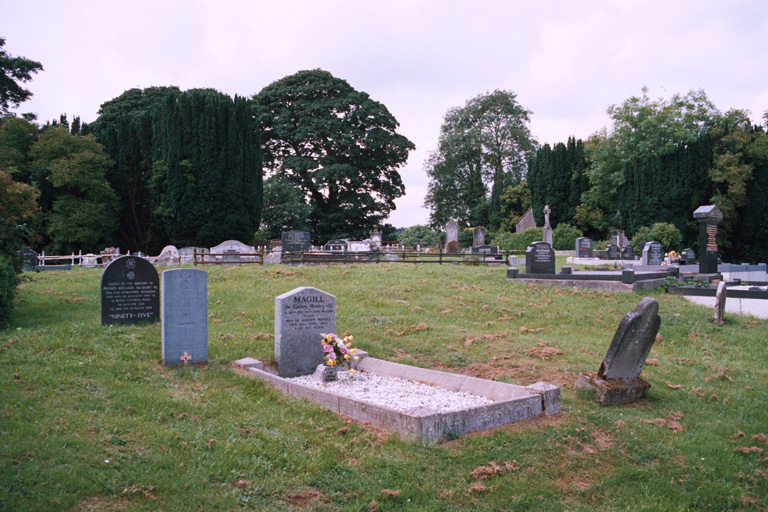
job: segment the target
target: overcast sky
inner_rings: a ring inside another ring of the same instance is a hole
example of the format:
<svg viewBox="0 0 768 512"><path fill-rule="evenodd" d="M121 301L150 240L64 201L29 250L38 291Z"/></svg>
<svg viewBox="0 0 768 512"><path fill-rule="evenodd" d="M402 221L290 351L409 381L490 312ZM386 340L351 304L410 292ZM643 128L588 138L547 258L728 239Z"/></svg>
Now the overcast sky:
<svg viewBox="0 0 768 512"><path fill-rule="evenodd" d="M385 105L401 124L399 131L417 145L401 172L407 191L388 221L398 227L426 223L429 212L422 206L429 181L422 167L428 151L435 150L444 113L477 95L498 89L515 91L519 104L532 111L531 132L542 143L565 142L570 135L584 139L610 123L605 110L648 87L651 98L702 89L722 112L732 108L749 109L756 124L768 107L768 0L545 1L483 0L460 1L244 0L0 0L0 36L6 38L5 51L41 62L45 68L27 85L35 96L17 111L37 113L42 123L63 113L93 122L100 105L130 88L169 85L185 89L207 87L232 95L251 96L278 79L304 69L323 68Z"/></svg>

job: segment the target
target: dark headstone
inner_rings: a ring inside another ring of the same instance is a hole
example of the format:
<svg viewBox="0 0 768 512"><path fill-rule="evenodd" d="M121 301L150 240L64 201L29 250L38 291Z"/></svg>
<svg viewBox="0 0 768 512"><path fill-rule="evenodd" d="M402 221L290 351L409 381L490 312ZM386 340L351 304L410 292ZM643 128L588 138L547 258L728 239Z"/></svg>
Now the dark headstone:
<svg viewBox="0 0 768 512"><path fill-rule="evenodd" d="M311 246L310 233L306 231L293 230L286 232L282 232L281 237L281 244L283 251L292 252L300 252L309 250Z"/></svg>
<svg viewBox="0 0 768 512"><path fill-rule="evenodd" d="M635 258L635 254L633 248L630 246L626 246L621 249L621 259L626 260L634 260Z"/></svg>
<svg viewBox="0 0 768 512"><path fill-rule="evenodd" d="M650 241L645 243L642 253L642 265L661 265L664 260L664 253L662 243L655 241Z"/></svg>
<svg viewBox="0 0 768 512"><path fill-rule="evenodd" d="M581 258L593 258L593 242L590 238L584 237L578 237L575 242L576 257Z"/></svg>
<svg viewBox="0 0 768 512"><path fill-rule="evenodd" d="M191 269L174 269L162 272L162 360L165 365L171 366L207 363L208 356L207 276L207 271Z"/></svg>
<svg viewBox="0 0 768 512"><path fill-rule="evenodd" d="M336 300L334 296L312 287L300 287L275 298L275 356L280 377L290 377L313 374L318 364L323 363L322 338L324 334L335 333L336 323Z"/></svg>
<svg viewBox="0 0 768 512"><path fill-rule="evenodd" d="M619 249L617 245L615 244L610 244L606 249L606 251L608 259L618 259L619 257Z"/></svg>
<svg viewBox="0 0 768 512"><path fill-rule="evenodd" d="M699 273L706 274L716 273L718 270L717 224L723 219L723 213L714 205L700 206L694 213L694 217L699 223Z"/></svg>
<svg viewBox="0 0 768 512"><path fill-rule="evenodd" d="M155 322L160 319L159 294L159 278L156 269L150 262L143 258L135 256L123 256L113 260L104 270L101 277L101 324L105 325L122 323Z"/></svg>
<svg viewBox="0 0 768 512"><path fill-rule="evenodd" d="M634 310L629 312L621 321L598 372L598 377L608 380L613 379L631 379L639 377L644 364L658 333L661 321L658 312L658 301L649 297L645 297Z"/></svg>
<svg viewBox="0 0 768 512"><path fill-rule="evenodd" d="M563 275L572 275L572 267L568 266L562 266L561 269L560 274Z"/></svg>
<svg viewBox="0 0 768 512"><path fill-rule="evenodd" d="M480 246L476 246L472 247L472 254L482 254L497 255L499 254L499 250L498 246L482 245Z"/></svg>
<svg viewBox="0 0 768 512"><path fill-rule="evenodd" d="M526 273L540 273L555 274L555 253L551 245L542 241L540 242L534 242L526 249Z"/></svg>
<svg viewBox="0 0 768 512"><path fill-rule="evenodd" d="M348 246L348 241L341 239L331 240L327 242L324 246L324 251L337 252L343 252L347 250Z"/></svg>

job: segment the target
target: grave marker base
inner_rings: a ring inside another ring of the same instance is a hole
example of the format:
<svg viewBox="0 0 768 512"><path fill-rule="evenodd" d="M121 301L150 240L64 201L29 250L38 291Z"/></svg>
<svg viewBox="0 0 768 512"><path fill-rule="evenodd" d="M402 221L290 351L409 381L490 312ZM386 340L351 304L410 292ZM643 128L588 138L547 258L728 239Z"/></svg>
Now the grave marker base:
<svg viewBox="0 0 768 512"><path fill-rule="evenodd" d="M594 390L598 400L602 406L621 405L634 402L644 397L646 392L651 386L648 382L639 377L628 379L609 379L605 380L598 377L597 372L587 372L578 374L575 384L575 389L586 390Z"/></svg>

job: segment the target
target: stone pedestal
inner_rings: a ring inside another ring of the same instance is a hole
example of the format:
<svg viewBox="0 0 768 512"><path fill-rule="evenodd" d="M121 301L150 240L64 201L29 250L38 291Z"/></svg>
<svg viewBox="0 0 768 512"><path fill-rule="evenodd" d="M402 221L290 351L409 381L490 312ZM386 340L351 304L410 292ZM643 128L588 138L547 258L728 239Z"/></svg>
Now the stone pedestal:
<svg viewBox="0 0 768 512"><path fill-rule="evenodd" d="M717 225L724 217L716 205L700 206L694 213L694 217L699 223L699 273L706 274L716 273L718 271L717 238Z"/></svg>
<svg viewBox="0 0 768 512"><path fill-rule="evenodd" d="M599 378L596 372L579 373L576 380L575 388L583 390L594 390L598 400L602 406L621 405L636 401L643 397L651 385L646 381L640 377L624 379L608 379L606 380Z"/></svg>

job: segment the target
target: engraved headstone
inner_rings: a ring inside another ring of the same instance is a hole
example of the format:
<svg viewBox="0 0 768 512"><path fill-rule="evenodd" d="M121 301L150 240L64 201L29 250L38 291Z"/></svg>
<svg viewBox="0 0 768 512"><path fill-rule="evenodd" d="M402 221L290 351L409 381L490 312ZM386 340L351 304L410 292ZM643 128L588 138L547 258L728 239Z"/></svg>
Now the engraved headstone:
<svg viewBox="0 0 768 512"><path fill-rule="evenodd" d="M282 250L289 252L300 252L309 250L311 246L310 233L307 231L291 230L293 231L282 232L281 237L281 242Z"/></svg>
<svg viewBox="0 0 768 512"><path fill-rule="evenodd" d="M680 264L685 265L692 265L696 263L696 259L695 252L690 248L685 248L681 253Z"/></svg>
<svg viewBox="0 0 768 512"><path fill-rule="evenodd" d="M162 359L164 365L171 366L206 363L208 358L207 276L207 271L192 269L174 269L162 272Z"/></svg>
<svg viewBox="0 0 768 512"><path fill-rule="evenodd" d="M724 322L725 308L726 304L727 292L726 283L722 280L718 285L716 295L714 311L714 321L716 325L722 325Z"/></svg>
<svg viewBox="0 0 768 512"><path fill-rule="evenodd" d="M642 253L642 265L661 265L664 259L664 254L662 244L656 241L651 241L645 243Z"/></svg>
<svg viewBox="0 0 768 512"><path fill-rule="evenodd" d="M345 252L348 248L348 241L341 239L337 239L335 240L331 240L327 242L324 246L324 251L339 252Z"/></svg>
<svg viewBox="0 0 768 512"><path fill-rule="evenodd" d="M644 364L658 333L661 321L658 311L658 301L649 297L645 297L634 310L627 313L620 323L598 372L598 376L602 379L630 379L639 377Z"/></svg>
<svg viewBox="0 0 768 512"><path fill-rule="evenodd" d="M526 273L540 273L555 274L555 253L550 244L546 242L541 241L539 242L534 242L526 249Z"/></svg>
<svg viewBox="0 0 768 512"><path fill-rule="evenodd" d="M284 378L312 374L323 359L323 354L321 341L324 334L334 333L336 328L336 300L334 296L312 287L300 287L275 298L275 358L277 362L279 375Z"/></svg>
<svg viewBox="0 0 768 512"><path fill-rule="evenodd" d="M472 254L478 254L499 255L499 246L493 246L489 245L485 245L477 246L472 247Z"/></svg>
<svg viewBox="0 0 768 512"><path fill-rule="evenodd" d="M101 295L101 321L102 325L122 323L155 322L159 320L159 279L157 271L153 265L145 259L137 256L128 255L114 259L102 272L100 285Z"/></svg>
<svg viewBox="0 0 768 512"><path fill-rule="evenodd" d="M694 217L699 223L699 272L703 274L712 273L716 273L718 270L717 224L723 219L723 214L716 205L700 206L694 213Z"/></svg>
<svg viewBox="0 0 768 512"><path fill-rule="evenodd" d="M593 258L593 243L592 239L585 237L580 237L575 239L575 245L576 257L581 258Z"/></svg>
<svg viewBox="0 0 768 512"><path fill-rule="evenodd" d="M606 252L608 259L618 259L620 254L619 249L617 245L612 243L606 247Z"/></svg>
<svg viewBox="0 0 768 512"><path fill-rule="evenodd" d="M632 246L628 245L621 249L621 259L626 260L634 260L635 258L635 254L633 249Z"/></svg>

